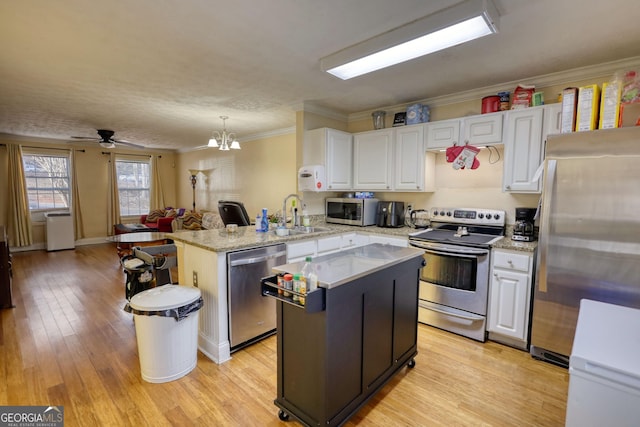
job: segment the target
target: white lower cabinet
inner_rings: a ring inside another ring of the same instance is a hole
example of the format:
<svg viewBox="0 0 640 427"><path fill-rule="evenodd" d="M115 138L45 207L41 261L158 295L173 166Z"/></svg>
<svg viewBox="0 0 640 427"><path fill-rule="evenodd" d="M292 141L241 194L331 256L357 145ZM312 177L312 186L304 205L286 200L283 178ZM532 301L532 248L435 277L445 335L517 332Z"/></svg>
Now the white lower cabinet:
<svg viewBox="0 0 640 427"><path fill-rule="evenodd" d="M532 287L533 263L533 253L522 252L502 249L492 249L492 256L488 308L488 325L489 339L507 344L518 348L527 349L529 340L529 322Z"/></svg>
<svg viewBox="0 0 640 427"><path fill-rule="evenodd" d="M408 238L397 237L393 237L381 235L369 235L369 243L376 243L389 244L393 246L408 247Z"/></svg>
<svg viewBox="0 0 640 427"><path fill-rule="evenodd" d="M319 238L317 241L317 256L329 254L341 251L343 247L343 235L336 235L334 236Z"/></svg>
<svg viewBox="0 0 640 427"><path fill-rule="evenodd" d="M295 262L302 261L308 256L315 256L317 252L317 240L313 239L314 240L307 240L292 242L286 244L287 248L287 263L291 263Z"/></svg>
<svg viewBox="0 0 640 427"><path fill-rule="evenodd" d="M368 244L368 238L364 238L367 237L360 234L354 233L347 233L342 235L342 249L349 249Z"/></svg>
<svg viewBox="0 0 640 427"><path fill-rule="evenodd" d="M329 236L316 239L312 239L287 243L287 263L292 263L300 261L304 261L307 256L319 256L334 253L353 248L366 245L370 243L381 243L404 247L408 247L408 239L406 238L353 232Z"/></svg>

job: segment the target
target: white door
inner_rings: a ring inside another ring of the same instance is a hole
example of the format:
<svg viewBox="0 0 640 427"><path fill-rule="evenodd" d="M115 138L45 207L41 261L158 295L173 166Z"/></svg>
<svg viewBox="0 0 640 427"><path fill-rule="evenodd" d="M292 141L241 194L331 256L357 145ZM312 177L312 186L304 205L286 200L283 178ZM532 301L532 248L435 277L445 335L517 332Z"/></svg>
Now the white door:
<svg viewBox="0 0 640 427"><path fill-rule="evenodd" d="M327 188L331 190L350 190L352 187L352 163L353 155L352 134L329 129L327 133L326 150L326 170Z"/></svg>
<svg viewBox="0 0 640 427"><path fill-rule="evenodd" d="M367 190L390 190L392 186L393 146L393 129L388 129L354 134L354 189Z"/></svg>
<svg viewBox="0 0 640 427"><path fill-rule="evenodd" d="M542 161L542 137L543 109L535 107L521 110L513 110L508 113L506 133L504 143L504 157L503 190L513 192L536 193L541 191L541 179L533 179Z"/></svg>
<svg viewBox="0 0 640 427"><path fill-rule="evenodd" d="M426 130L427 128L426 147L428 149L443 149L455 145L460 144L460 119L455 119L451 120L447 120L429 123L427 125Z"/></svg>
<svg viewBox="0 0 640 427"><path fill-rule="evenodd" d="M395 130L395 157L394 190L416 191L420 191L424 189L425 152L424 145L424 125L416 125L399 128Z"/></svg>

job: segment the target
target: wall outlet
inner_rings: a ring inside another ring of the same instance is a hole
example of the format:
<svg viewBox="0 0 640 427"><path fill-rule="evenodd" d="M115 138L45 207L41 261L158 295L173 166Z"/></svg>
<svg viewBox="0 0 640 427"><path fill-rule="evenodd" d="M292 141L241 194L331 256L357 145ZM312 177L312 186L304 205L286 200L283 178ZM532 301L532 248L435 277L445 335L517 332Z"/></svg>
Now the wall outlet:
<svg viewBox="0 0 640 427"><path fill-rule="evenodd" d="M193 285L194 287L198 287L198 273L195 271L193 271Z"/></svg>

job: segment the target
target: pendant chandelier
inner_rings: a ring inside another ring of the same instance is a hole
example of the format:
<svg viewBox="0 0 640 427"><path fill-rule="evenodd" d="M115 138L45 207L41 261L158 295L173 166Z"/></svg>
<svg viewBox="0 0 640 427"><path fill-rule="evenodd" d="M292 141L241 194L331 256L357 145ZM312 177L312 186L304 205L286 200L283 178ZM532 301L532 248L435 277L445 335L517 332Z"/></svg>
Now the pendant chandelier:
<svg viewBox="0 0 640 427"><path fill-rule="evenodd" d="M217 148L223 151L227 151L231 149L241 149L239 142L235 139L235 133L228 133L226 129L226 119L228 119L228 116L219 116L223 121L223 128L222 132L214 131L212 136L209 140L208 147Z"/></svg>

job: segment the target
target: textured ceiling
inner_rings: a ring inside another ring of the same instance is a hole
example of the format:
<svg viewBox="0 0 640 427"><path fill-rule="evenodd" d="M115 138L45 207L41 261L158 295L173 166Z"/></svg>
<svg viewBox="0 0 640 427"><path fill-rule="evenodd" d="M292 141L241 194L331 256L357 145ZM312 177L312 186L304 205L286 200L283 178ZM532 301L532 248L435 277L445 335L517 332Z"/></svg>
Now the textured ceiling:
<svg viewBox="0 0 640 427"><path fill-rule="evenodd" d="M344 82L319 70L320 58L380 33L459 2L455 0L241 0L231 1L203 0L112 0L103 2L80 0L7 0L0 3L0 134L69 140L71 136L95 136L95 129L114 129L116 137L153 148L186 149L204 145L213 131L222 128L221 114L229 116L226 127L240 138L295 126L295 111L305 102L347 114L414 101L640 55L637 0L493 0L501 15L499 34Z"/></svg>

